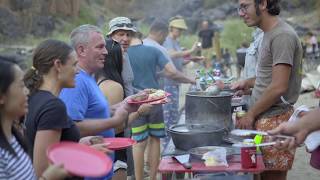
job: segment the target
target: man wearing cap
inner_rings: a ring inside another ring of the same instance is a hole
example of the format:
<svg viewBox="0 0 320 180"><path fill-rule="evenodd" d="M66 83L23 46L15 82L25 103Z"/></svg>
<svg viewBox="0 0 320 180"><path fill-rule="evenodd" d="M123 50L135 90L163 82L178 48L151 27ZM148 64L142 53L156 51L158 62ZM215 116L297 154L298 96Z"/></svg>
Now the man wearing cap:
<svg viewBox="0 0 320 180"><path fill-rule="evenodd" d="M177 70L181 72L184 64L184 57L189 56L194 52L200 48L197 46L197 42L195 42L191 49L186 50L182 50L178 41L178 39L183 31L187 30L187 26L184 20L181 16L177 16L170 19L169 24L169 34L163 44L163 46L167 49L172 60ZM172 101L164 105L164 118L166 127L168 128L172 125L177 124L179 119L179 114L178 110L179 106L179 82L175 81L171 79L165 78L164 83L164 90L172 94L170 98ZM203 60L203 57L195 56L189 60L196 61ZM168 143L170 139L168 135L165 139L164 144Z"/></svg>
<svg viewBox="0 0 320 180"><path fill-rule="evenodd" d="M127 53L127 50L130 44L133 35L136 31L136 29L129 18L125 17L117 17L110 20L109 25L109 31L107 35L107 36L120 44L123 50L123 62L122 77L124 84L124 92L125 97L132 95L134 93L132 83L134 79L134 75L131 67L129 57ZM134 172L132 152L132 148L128 148L127 151L126 157L122 157L123 159L127 159L127 165L122 166L116 166L120 169L115 169L118 173L117 177L123 178L122 177L124 176L123 170L127 170L127 175L132 175ZM125 136L129 136L131 134L130 133L127 128L125 131Z"/></svg>
<svg viewBox="0 0 320 180"><path fill-rule="evenodd" d="M125 17L116 17L109 22L109 31L107 35L109 37L116 41L120 44L123 49L124 53L123 54L124 58L123 59L123 67L122 76L124 83L125 92L125 96L133 95L133 91L132 82L134 78L134 77L130 63L129 56L128 58L127 51L128 47L129 47L132 36L136 31L136 29L129 18Z"/></svg>

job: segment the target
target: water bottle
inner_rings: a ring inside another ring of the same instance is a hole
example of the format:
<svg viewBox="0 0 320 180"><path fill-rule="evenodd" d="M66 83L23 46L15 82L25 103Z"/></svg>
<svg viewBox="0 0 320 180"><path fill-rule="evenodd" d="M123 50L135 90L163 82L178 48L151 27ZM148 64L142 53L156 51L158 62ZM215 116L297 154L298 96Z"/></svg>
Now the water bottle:
<svg viewBox="0 0 320 180"><path fill-rule="evenodd" d="M213 73L214 71L214 76L219 77L221 76L221 64L219 63L215 63L214 66Z"/></svg>
<svg viewBox="0 0 320 180"><path fill-rule="evenodd" d="M200 79L200 70L197 70L196 73L196 79L195 77L196 83L196 90L199 91L201 90Z"/></svg>

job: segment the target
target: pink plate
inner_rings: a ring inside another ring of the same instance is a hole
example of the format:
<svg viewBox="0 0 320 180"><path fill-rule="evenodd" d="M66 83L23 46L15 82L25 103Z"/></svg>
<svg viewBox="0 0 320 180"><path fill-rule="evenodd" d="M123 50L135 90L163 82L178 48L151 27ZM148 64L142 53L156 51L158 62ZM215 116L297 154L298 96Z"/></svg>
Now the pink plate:
<svg viewBox="0 0 320 180"><path fill-rule="evenodd" d="M118 137L114 138L104 138L105 143L108 144L107 147L108 149L113 150L117 150L124 149L131 146L136 143L136 141L130 138L121 138Z"/></svg>
<svg viewBox="0 0 320 180"><path fill-rule="evenodd" d="M49 147L47 151L47 155L50 161L54 164L63 164L65 168L70 174L83 177L100 177L105 175L112 170L112 161L107 155L88 146L73 142L60 142L53 145Z"/></svg>
<svg viewBox="0 0 320 180"><path fill-rule="evenodd" d="M148 103L156 101L158 101L167 97L171 95L171 94L166 92L165 95L165 96L159 98L153 99L149 99L141 101L133 101L130 99L127 100L127 103L132 104L139 104Z"/></svg>
<svg viewBox="0 0 320 180"><path fill-rule="evenodd" d="M159 105L169 103L171 100L170 99L166 97L166 98L156 101L148 103L150 104L153 105Z"/></svg>

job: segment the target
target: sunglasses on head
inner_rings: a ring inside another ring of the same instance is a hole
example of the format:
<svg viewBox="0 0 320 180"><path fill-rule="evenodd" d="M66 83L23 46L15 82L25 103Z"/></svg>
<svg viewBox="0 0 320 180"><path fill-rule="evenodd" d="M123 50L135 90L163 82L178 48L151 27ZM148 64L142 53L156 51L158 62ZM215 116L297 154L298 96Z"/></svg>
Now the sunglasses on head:
<svg viewBox="0 0 320 180"><path fill-rule="evenodd" d="M118 27L126 27L130 28L134 26L133 25L132 23L122 23L120 24L116 24L113 26Z"/></svg>

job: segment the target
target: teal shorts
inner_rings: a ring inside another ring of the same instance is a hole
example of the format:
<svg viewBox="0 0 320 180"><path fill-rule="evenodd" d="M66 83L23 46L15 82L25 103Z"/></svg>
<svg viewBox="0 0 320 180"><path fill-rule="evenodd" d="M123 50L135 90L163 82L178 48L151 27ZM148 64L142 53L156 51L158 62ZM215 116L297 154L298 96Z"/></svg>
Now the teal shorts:
<svg viewBox="0 0 320 180"><path fill-rule="evenodd" d="M140 142L145 140L150 136L161 138L165 137L165 127L163 118L163 114L162 105L156 105L150 112L147 116L140 117L139 119L134 120L131 124L131 129L132 137L135 141Z"/></svg>

